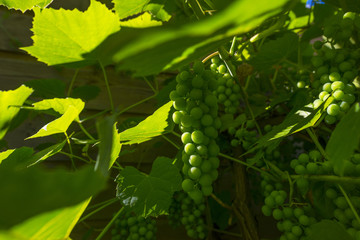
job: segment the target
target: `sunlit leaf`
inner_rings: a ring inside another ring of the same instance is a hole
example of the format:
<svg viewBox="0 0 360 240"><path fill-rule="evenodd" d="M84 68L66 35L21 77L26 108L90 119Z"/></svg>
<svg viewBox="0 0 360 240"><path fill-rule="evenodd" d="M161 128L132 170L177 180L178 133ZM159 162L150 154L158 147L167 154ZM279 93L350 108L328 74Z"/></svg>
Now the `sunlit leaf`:
<svg viewBox="0 0 360 240"><path fill-rule="evenodd" d="M92 0L89 7L84 13L76 9L71 10L57 9L34 9L35 15L32 30L34 34L32 38L34 42L33 46L22 48L40 61L50 65L77 63L84 60L82 54L92 51L98 45L110 34L119 30L120 26L119 18L103 4L94 0ZM81 65L92 64L95 62L82 62Z"/></svg>
<svg viewBox="0 0 360 240"><path fill-rule="evenodd" d="M46 6L50 4L53 0L25 0L27 1L21 0L0 0L0 5L4 5L10 9L22 10L20 11L24 12L27 10L33 9L35 7L45 8Z"/></svg>
<svg viewBox="0 0 360 240"><path fill-rule="evenodd" d="M26 99L30 96L33 91L32 89L23 85L21 86L15 90L5 91L0 91L0 140L4 137L10 125L11 120L16 116L20 109L19 107L24 103Z"/></svg>
<svg viewBox="0 0 360 240"><path fill-rule="evenodd" d="M31 165L33 165L45 160L50 157L61 151L64 146L66 142L65 139L63 142L56 144L40 151L33 155L29 161L30 161Z"/></svg>
<svg viewBox="0 0 360 240"><path fill-rule="evenodd" d="M169 126L169 122L168 118L170 110L172 106L172 100L158 109L150 116L141 122L137 126L128 129L120 133L120 139L123 144L128 144L141 143L149 140L164 133Z"/></svg>

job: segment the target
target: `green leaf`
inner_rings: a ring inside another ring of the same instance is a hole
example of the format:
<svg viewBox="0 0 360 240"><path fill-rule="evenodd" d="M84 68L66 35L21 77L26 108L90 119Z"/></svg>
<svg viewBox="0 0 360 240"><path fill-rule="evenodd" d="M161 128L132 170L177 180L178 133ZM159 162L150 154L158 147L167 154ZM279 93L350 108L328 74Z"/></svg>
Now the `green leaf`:
<svg viewBox="0 0 360 240"><path fill-rule="evenodd" d="M143 11L146 4L150 2L150 0L114 0L112 1L114 4L114 9L116 13L120 18L121 19L137 14Z"/></svg>
<svg viewBox="0 0 360 240"><path fill-rule="evenodd" d="M310 127L314 126L320 118L322 114L325 110L327 106L331 104L332 100L330 97L328 100L316 109L311 108L307 105L304 106L297 110L294 110L290 112L282 123L274 127L272 131L271 131L265 135L259 140L257 145L252 149L248 152L252 152L255 150L268 145L274 140L285 137L287 136L303 130Z"/></svg>
<svg viewBox="0 0 360 240"><path fill-rule="evenodd" d="M62 98L66 97L65 93L66 87L65 82L58 79L37 79L33 80L27 81L24 84L34 90L34 92L32 95L33 97L48 98Z"/></svg>
<svg viewBox="0 0 360 240"><path fill-rule="evenodd" d="M31 164L30 166L38 163L41 161L43 161L61 151L64 146L66 142L65 139L63 142L56 144L40 151L32 156L30 160L29 160Z"/></svg>
<svg viewBox="0 0 360 240"><path fill-rule="evenodd" d="M0 0L0 5L3 5L10 9L13 9L11 8L25 12L26 10L30 10L36 7L44 8L48 6L53 0L25 0L27 1L19 0Z"/></svg>
<svg viewBox="0 0 360 240"><path fill-rule="evenodd" d="M41 11L38 9L34 9L35 15L32 30L34 34L33 39L34 43L33 46L22 48L37 59L49 65L66 64L70 66L82 66L95 63L92 61L84 61L82 54L92 51L97 46L107 37L120 29L120 23L117 16L102 3L92 0L89 7L84 13L76 9L72 10L56 9L44 9Z"/></svg>
<svg viewBox="0 0 360 240"><path fill-rule="evenodd" d="M79 114L78 109L71 105L61 117L47 124L43 127L35 134L25 139L28 139L47 136L48 136L59 133L65 133L69 127L72 122L79 117Z"/></svg>
<svg viewBox="0 0 360 240"><path fill-rule="evenodd" d="M334 169L338 170L337 174L343 175L345 167L344 161L351 159L349 158L353 155L354 151L358 148L360 140L360 130L358 126L360 126L360 104L356 103L345 115L336 126L336 127L332 133L330 138L326 147L326 152L330 161L333 163Z"/></svg>
<svg viewBox="0 0 360 240"><path fill-rule="evenodd" d="M59 209L49 212L43 213L31 218L20 224L13 227L9 230L0 232L0 240L15 240L34 239L38 240L59 239L68 239L71 232L77 222L89 203L90 198L76 205L69 207Z"/></svg>
<svg viewBox="0 0 360 240"><path fill-rule="evenodd" d="M100 142L99 145L99 151L95 167L95 170L100 171L104 176L108 176L108 171L112 166L118 157L121 149L120 136L116 127L116 114L111 116L107 117L96 122L96 126Z"/></svg>
<svg viewBox="0 0 360 240"><path fill-rule="evenodd" d="M255 68L260 69L264 69L269 68L274 65L279 63L288 57L292 54L297 51L298 47L298 39L299 39L298 35L292 32L288 32L277 39L266 42L261 48L258 54L257 54L252 58L250 60L250 64L252 64Z"/></svg>
<svg viewBox="0 0 360 240"><path fill-rule="evenodd" d="M157 216L166 213L170 205L173 193L181 189L181 183L182 179L176 166L172 165L172 160L165 157L158 157L154 162L150 174L146 175L140 172L135 167L125 167L120 173L118 177L119 182L117 188L117 196L122 202L126 206L130 207L135 213L144 217L151 216Z"/></svg>
<svg viewBox="0 0 360 240"><path fill-rule="evenodd" d="M16 150L5 159L0 166L0 190L1 194L0 203L0 210L1 214L0 223L0 229L7 229L41 213L77 204L87 199L91 196L97 193L105 187L106 179L94 171L92 166L87 166L77 171L72 172L62 169L51 170L42 168L39 164L31 167L27 167L27 163L29 162L32 150L28 148L21 148Z"/></svg>
<svg viewBox="0 0 360 240"><path fill-rule="evenodd" d="M310 240L352 240L354 239L346 230L342 225L337 222L329 220L323 220L319 222L312 225L311 226L311 232L307 239Z"/></svg>
<svg viewBox="0 0 360 240"><path fill-rule="evenodd" d="M1 152L0 153L0 165L1 163L1 162L14 152L15 149L11 149Z"/></svg>
<svg viewBox="0 0 360 240"><path fill-rule="evenodd" d="M268 17L280 12L286 0L273 1L261 0L255 4L250 0L245 0L241 1L235 1L224 10L202 20L184 25L173 25L148 29L124 29L110 36L98 47L91 53L85 56L86 58L99 60L105 65L115 62L120 64L118 68L134 71L136 75L148 75L155 74L163 70L174 69L189 63L194 60L205 56L215 50L219 46L230 39L232 36L247 32L255 27Z"/></svg>
<svg viewBox="0 0 360 240"><path fill-rule="evenodd" d="M166 131L169 126L169 113L171 109L172 105L172 100L158 109L150 116L141 122L137 126L128 129L120 133L120 138L123 144L127 144L142 143L162 134Z"/></svg>
<svg viewBox="0 0 360 240"><path fill-rule="evenodd" d="M52 99L44 100L34 103L32 108L29 108L33 110L42 111L52 109L60 114L64 114L69 108L71 106L75 108L78 112L79 115L81 111L82 111L85 105L85 104L81 99L67 98L61 99L63 98L56 98Z"/></svg>
<svg viewBox="0 0 360 240"><path fill-rule="evenodd" d="M122 27L137 28L145 28L157 26L161 26L162 24L162 22L161 21L153 20L151 14L147 12L144 13L135 18L130 19L125 21L121 21L120 24Z"/></svg>
<svg viewBox="0 0 360 240"><path fill-rule="evenodd" d="M26 99L30 96L33 91L32 89L23 85L21 86L15 90L4 91L0 91L0 126L0 140L4 137L6 133L9 128L11 120L17 115L20 109L19 106L23 105Z"/></svg>

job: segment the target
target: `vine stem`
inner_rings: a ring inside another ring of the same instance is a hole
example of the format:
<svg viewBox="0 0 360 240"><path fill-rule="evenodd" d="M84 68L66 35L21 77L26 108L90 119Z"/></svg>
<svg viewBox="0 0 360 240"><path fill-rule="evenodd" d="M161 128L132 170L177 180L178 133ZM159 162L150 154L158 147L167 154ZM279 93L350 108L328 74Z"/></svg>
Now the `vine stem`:
<svg viewBox="0 0 360 240"><path fill-rule="evenodd" d="M219 51L217 51L209 55L202 60L203 63L207 62L207 61L215 56L219 55Z"/></svg>
<svg viewBox="0 0 360 240"><path fill-rule="evenodd" d="M235 233L222 230L213 228L208 228L212 231L222 233L228 235L237 237L241 238L244 237L240 234Z"/></svg>
<svg viewBox="0 0 360 240"><path fill-rule="evenodd" d="M82 123L86 121L90 120L94 118L98 118L97 117L102 115L108 112L110 110L104 110L102 111L97 113L81 120L80 119L80 123Z"/></svg>
<svg viewBox="0 0 360 240"><path fill-rule="evenodd" d="M155 94L159 93L158 92L152 85L146 77L143 77L146 82L150 88L151 88L154 93Z"/></svg>
<svg viewBox="0 0 360 240"><path fill-rule="evenodd" d="M101 202L88 207L87 210L90 210L96 208L105 204L114 200L116 198L112 198Z"/></svg>
<svg viewBox="0 0 360 240"><path fill-rule="evenodd" d="M87 130L86 130L82 124L82 123L80 120L78 123L80 127L80 128L84 133L84 134L92 140L97 140L93 137L92 136Z"/></svg>
<svg viewBox="0 0 360 240"><path fill-rule="evenodd" d="M172 145L179 150L181 148L179 146L167 137L164 135L160 135Z"/></svg>
<svg viewBox="0 0 360 240"><path fill-rule="evenodd" d="M233 211L233 208L225 203L215 195L214 195L212 192L210 196L218 203L218 204L227 209Z"/></svg>
<svg viewBox="0 0 360 240"><path fill-rule="evenodd" d="M337 183L338 188L340 189L346 200L350 208L354 214L358 222L359 223L360 223L360 219L358 214L351 201L348 196L346 192L339 183L338 185Z"/></svg>
<svg viewBox="0 0 360 240"><path fill-rule="evenodd" d="M231 46L229 50L229 53L232 57L234 54L235 50L236 36L234 36L232 40L232 42Z"/></svg>
<svg viewBox="0 0 360 240"><path fill-rule="evenodd" d="M72 154L67 153L62 151L61 151L58 153L68 156L70 158L75 158L90 164L91 162L85 159Z"/></svg>
<svg viewBox="0 0 360 240"><path fill-rule="evenodd" d="M254 170L267 175L271 178L273 178L273 176L267 172L263 170L252 165L240 160L227 155L222 153L219 153L219 156L223 157L230 160L246 166L252 169L254 169Z"/></svg>
<svg viewBox="0 0 360 240"><path fill-rule="evenodd" d="M68 89L67 93L67 97L69 97L72 91L73 87L74 84L78 74L79 70L80 69L76 69L76 70L73 76Z"/></svg>
<svg viewBox="0 0 360 240"><path fill-rule="evenodd" d="M66 132L64 132L65 136L66 136L66 140L69 147L70 155L69 155L72 165L72 166L75 170L77 169L74 161L74 155L73 153L71 144L70 139Z"/></svg>
<svg viewBox="0 0 360 240"><path fill-rule="evenodd" d="M110 199L112 200L105 203L101 206L97 208L93 211L88 214L79 220L79 222L81 222L85 220L93 215L98 212L110 205L118 201L117 199Z"/></svg>
<svg viewBox="0 0 360 240"><path fill-rule="evenodd" d="M107 76L105 69L102 63L100 61L99 63L103 73L106 87L107 90L110 103L111 111L114 112L114 106L111 92Z"/></svg>
<svg viewBox="0 0 360 240"><path fill-rule="evenodd" d="M318 181L332 182L336 183L353 184L360 185L360 178L350 177L342 176L342 177L331 175L290 175L291 178L295 180L299 178L304 178L309 180Z"/></svg>
<svg viewBox="0 0 360 240"><path fill-rule="evenodd" d="M118 112L117 111L117 115L120 115L125 112L132 108L145 102L157 96L157 94L155 94L153 95L148 97L142 100L141 100L138 102L129 106L122 110Z"/></svg>
<svg viewBox="0 0 360 240"><path fill-rule="evenodd" d="M317 136L315 134L312 129L307 128L306 130L308 134L318 149L325 159L328 159L327 155L324 149L321 145L319 141L318 140Z"/></svg>
<svg viewBox="0 0 360 240"><path fill-rule="evenodd" d="M105 227L101 232L96 239L97 240L103 239L102 238L110 228L115 221L122 212L124 208L123 206L115 215L111 220Z"/></svg>

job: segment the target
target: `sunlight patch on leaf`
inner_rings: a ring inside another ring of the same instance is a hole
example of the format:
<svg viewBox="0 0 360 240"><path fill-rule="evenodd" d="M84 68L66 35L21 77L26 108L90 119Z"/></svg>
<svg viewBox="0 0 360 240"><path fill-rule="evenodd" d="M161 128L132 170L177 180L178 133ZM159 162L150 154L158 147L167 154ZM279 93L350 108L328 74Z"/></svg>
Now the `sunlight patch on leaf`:
<svg viewBox="0 0 360 240"><path fill-rule="evenodd" d="M19 10L23 12L27 11L25 10L30 10L36 7L44 8L48 6L53 0L0 0L0 5L3 5L10 9L14 9Z"/></svg>

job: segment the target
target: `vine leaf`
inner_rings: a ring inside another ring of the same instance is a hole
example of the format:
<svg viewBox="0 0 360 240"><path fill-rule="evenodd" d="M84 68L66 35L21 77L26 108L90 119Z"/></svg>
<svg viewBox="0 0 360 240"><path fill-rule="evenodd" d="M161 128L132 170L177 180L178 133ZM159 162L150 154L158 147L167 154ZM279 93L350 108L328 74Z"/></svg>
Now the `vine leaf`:
<svg viewBox="0 0 360 240"><path fill-rule="evenodd" d="M120 136L116 127L116 115L112 115L96 122L96 126L100 142L99 145L99 151L95 167L95 169L101 172L105 176L107 176L109 170L112 166L118 157L121 149Z"/></svg>
<svg viewBox="0 0 360 240"><path fill-rule="evenodd" d="M358 126L360 125L360 104L356 102L353 106L340 121L332 133L326 147L326 152L330 161L333 163L334 170L338 171L337 174L344 175L345 166L344 161L349 160L351 156L357 148L359 144L360 138L360 130Z"/></svg>
<svg viewBox="0 0 360 240"><path fill-rule="evenodd" d="M34 103L32 108L29 109L40 111L43 111L51 109L60 114L65 114L65 113L71 106L75 108L77 111L79 115L81 111L82 111L85 105L85 104L81 99L67 98L54 98L52 99L44 100Z"/></svg>
<svg viewBox="0 0 360 240"><path fill-rule="evenodd" d="M311 226L311 232L307 239L312 240L340 240L338 239L345 240L352 240L354 239L345 229L342 225L337 222L329 220L323 220L317 223L316 223Z"/></svg>
<svg viewBox="0 0 360 240"><path fill-rule="evenodd" d="M106 179L99 174L95 172L92 166L87 166L77 171L72 172L62 169L53 170L45 169L38 165L27 167L33 151L31 148L23 147L13 151L0 165L0 191L2 196L0 199L0 210L1 214L0 223L0 229L8 229L26 220L39 214L80 203L103 189L106 185Z"/></svg>
<svg viewBox="0 0 360 240"><path fill-rule="evenodd" d="M125 206L130 207L135 213L144 217L151 216L157 216L166 213L170 205L173 193L181 189L181 183L182 179L176 166L173 165L171 159L164 157L159 157L154 161L150 175L145 175L133 167L125 167L120 173L118 177L117 196Z"/></svg>
<svg viewBox="0 0 360 240"><path fill-rule="evenodd" d="M59 239L68 239L71 232L75 225L78 221L88 205L90 201L90 198L76 205L69 207L63 208L48 212L40 214L27 220L24 222L11 228L10 230L6 231L0 232L0 239L5 240L38 239L36 240Z"/></svg>
<svg viewBox="0 0 360 240"><path fill-rule="evenodd" d="M30 162L30 166L34 165L40 162L45 160L50 157L61 151L64 146L66 142L66 140L63 141L63 142L53 145L49 147L38 152L31 157L29 161Z"/></svg>
<svg viewBox="0 0 360 240"><path fill-rule="evenodd" d="M130 1L126 0L114 0L112 1L114 4L114 9L116 13L120 18L121 19L137 14L143 11L146 4L147 4L151 1L149 0L134 0Z"/></svg>
<svg viewBox="0 0 360 240"><path fill-rule="evenodd" d="M169 121L169 113L171 109L172 105L172 100L159 108L151 115L134 127L126 130L120 133L120 138L123 144L128 144L141 143L149 140L164 133L168 128L173 126L168 124L172 121Z"/></svg>
<svg viewBox="0 0 360 240"><path fill-rule="evenodd" d="M53 0L28 0L24 1L14 0L0 0L0 5L3 5L10 9L14 9L19 10L23 12L27 11L25 10L30 10L36 7L44 8L48 6Z"/></svg>
<svg viewBox="0 0 360 240"><path fill-rule="evenodd" d="M69 127L70 125L79 115L78 109L71 105L62 116L55 120L49 123L44 126L35 134L25 139L28 139L49 136L54 134L61 133L65 133Z"/></svg>
<svg viewBox="0 0 360 240"><path fill-rule="evenodd" d="M94 0L92 0L89 7L84 13L76 9L72 10L56 9L34 9L35 15L33 22L33 26L32 30L34 34L33 39L33 46L21 48L41 61L49 65L66 64L76 67L82 66L95 63L92 61L85 61L83 54L91 51L107 37L120 29L120 22L117 16L103 4Z"/></svg>
<svg viewBox="0 0 360 240"><path fill-rule="evenodd" d="M287 116L284 121L280 124L274 127L272 131L263 136L258 142L256 146L248 152L252 152L259 148L264 147L270 144L274 140L282 138L295 133L303 130L310 127L314 126L321 116L327 107L333 100L329 98L326 102L319 106L319 108L315 109L312 108L307 105L304 106L299 109L292 110Z"/></svg>
<svg viewBox="0 0 360 240"><path fill-rule="evenodd" d="M11 120L17 115L20 109L19 106L23 105L23 104L28 97L32 94L33 90L33 89L27 87L23 85L21 86L15 90L4 91L0 91L0 103L1 101L0 108L0 140L4 137L8 129L9 129Z"/></svg>
<svg viewBox="0 0 360 240"><path fill-rule="evenodd" d="M145 28L157 26L161 26L162 24L162 22L161 21L153 20L151 14L147 12L144 13L135 18L125 21L121 21L120 25L123 27L136 28Z"/></svg>
<svg viewBox="0 0 360 240"><path fill-rule="evenodd" d="M230 39L235 35L241 34L255 28L265 19L281 11L287 1L283 0L274 1L260 0L255 4L250 0L244 0L242 1L234 1L223 10L212 16L199 21L180 25L171 25L146 29L124 29L110 36L90 53L85 55L87 58L97 59L105 65L114 63L118 63L120 69L133 71L136 76L143 76L155 74L164 70L175 69L191 62L195 59L203 57Z"/></svg>

